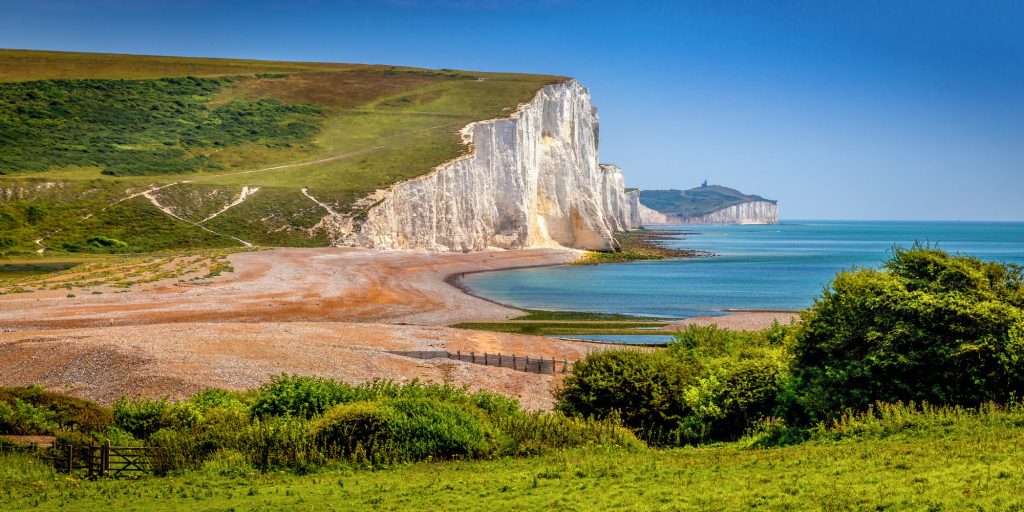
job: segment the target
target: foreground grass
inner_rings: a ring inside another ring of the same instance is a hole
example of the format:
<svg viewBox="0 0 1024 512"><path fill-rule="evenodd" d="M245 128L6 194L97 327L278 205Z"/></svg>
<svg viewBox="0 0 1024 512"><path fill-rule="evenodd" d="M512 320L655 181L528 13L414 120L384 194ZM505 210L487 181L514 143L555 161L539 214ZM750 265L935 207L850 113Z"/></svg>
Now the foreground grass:
<svg viewBox="0 0 1024 512"><path fill-rule="evenodd" d="M209 465L202 470L168 478L144 478L138 481L81 481L54 474L39 463L16 457L0 458L0 506L8 510L53 510L67 508L82 511L118 509L161 510L289 509L294 510L493 510L503 508L581 510L1024 510L1024 474L1020 461L1024 455L1024 431L1018 428L977 426L973 433L959 429L953 437L935 432L925 438L852 441L832 444L818 443L775 449L744 449L738 444L693 449L624 451L615 449L574 450L531 459L418 464L380 471L337 469L301 476L286 473L244 474L222 466Z"/></svg>

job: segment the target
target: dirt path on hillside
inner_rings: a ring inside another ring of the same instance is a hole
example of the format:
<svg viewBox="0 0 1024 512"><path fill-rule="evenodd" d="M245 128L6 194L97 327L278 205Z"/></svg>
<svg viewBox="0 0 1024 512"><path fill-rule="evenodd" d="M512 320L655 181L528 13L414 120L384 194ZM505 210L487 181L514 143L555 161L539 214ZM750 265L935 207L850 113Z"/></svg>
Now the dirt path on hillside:
<svg viewBox="0 0 1024 512"><path fill-rule="evenodd" d="M561 341L543 337L460 330L442 327L456 322L498 320L516 316L522 312L467 294L446 282L449 277L477 271L563 263L575 257L575 252L560 250L499 251L471 253L427 253L338 248L280 249L233 254L229 258L236 271L198 284L188 280L169 279L124 290L113 288L73 289L51 290L0 296L0 385L39 384L108 403L124 394L182 397L208 386L243 389L259 385L278 373L316 374L356 383L373 379L446 381L518 396L529 408L542 409L552 406L551 392L562 375L540 375L447 360L421 360L388 353L393 350L443 350L575 360L591 351L605 348L601 344Z"/></svg>

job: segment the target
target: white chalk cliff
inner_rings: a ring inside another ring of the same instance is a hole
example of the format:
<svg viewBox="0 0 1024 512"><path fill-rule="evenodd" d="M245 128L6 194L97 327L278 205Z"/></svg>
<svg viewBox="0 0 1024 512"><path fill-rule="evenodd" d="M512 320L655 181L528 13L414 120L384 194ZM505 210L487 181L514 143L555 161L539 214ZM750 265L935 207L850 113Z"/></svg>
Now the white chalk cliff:
<svg viewBox="0 0 1024 512"><path fill-rule="evenodd" d="M659 224L671 224L673 223L670 217L663 213L648 207L642 204L639 204L639 212L640 220L642 225Z"/></svg>
<svg viewBox="0 0 1024 512"><path fill-rule="evenodd" d="M468 154L440 166L425 175L396 184L364 201L371 205L363 221L326 216L335 244L391 249L421 249L445 251L472 251L490 248L515 248L559 246L603 250L616 249L613 232L641 226L638 192L625 192L620 168L598 164L598 117L587 88L573 79L543 87L530 102L523 105L509 117L473 123L462 129L464 142L472 146Z"/></svg>
<svg viewBox="0 0 1024 512"><path fill-rule="evenodd" d="M778 224L778 208L777 203L770 201L751 201L731 206L701 216L685 217L667 215L645 207L649 211L643 218L645 224Z"/></svg>

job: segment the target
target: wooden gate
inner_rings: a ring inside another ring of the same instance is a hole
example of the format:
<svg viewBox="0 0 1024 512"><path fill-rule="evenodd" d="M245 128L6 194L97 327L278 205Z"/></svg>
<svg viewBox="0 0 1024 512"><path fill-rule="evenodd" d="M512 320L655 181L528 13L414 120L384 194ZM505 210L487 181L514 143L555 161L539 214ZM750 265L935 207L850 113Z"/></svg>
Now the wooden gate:
<svg viewBox="0 0 1024 512"><path fill-rule="evenodd" d="M151 472L152 466L151 458L154 448L148 447L113 446L108 442L101 445L85 445L56 444L45 452L41 457L51 462L58 471L69 474L81 473L88 478L105 477L137 476Z"/></svg>

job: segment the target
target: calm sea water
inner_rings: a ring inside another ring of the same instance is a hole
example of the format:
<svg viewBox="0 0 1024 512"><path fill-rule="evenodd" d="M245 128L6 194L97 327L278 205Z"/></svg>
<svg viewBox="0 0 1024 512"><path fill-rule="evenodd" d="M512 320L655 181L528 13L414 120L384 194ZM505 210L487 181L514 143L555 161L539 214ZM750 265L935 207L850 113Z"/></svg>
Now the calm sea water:
<svg viewBox="0 0 1024 512"><path fill-rule="evenodd" d="M857 267L877 267L889 255L893 244L911 245L915 240L937 244L940 248L992 260L1024 264L1024 223L944 222L785 221L777 226L708 226L672 228L681 233L670 246L711 251L716 257L587 266L566 266L505 271L468 275L465 282L476 294L501 302L527 308L618 313L678 317L717 314L726 309L799 309L807 307L837 271Z"/></svg>

